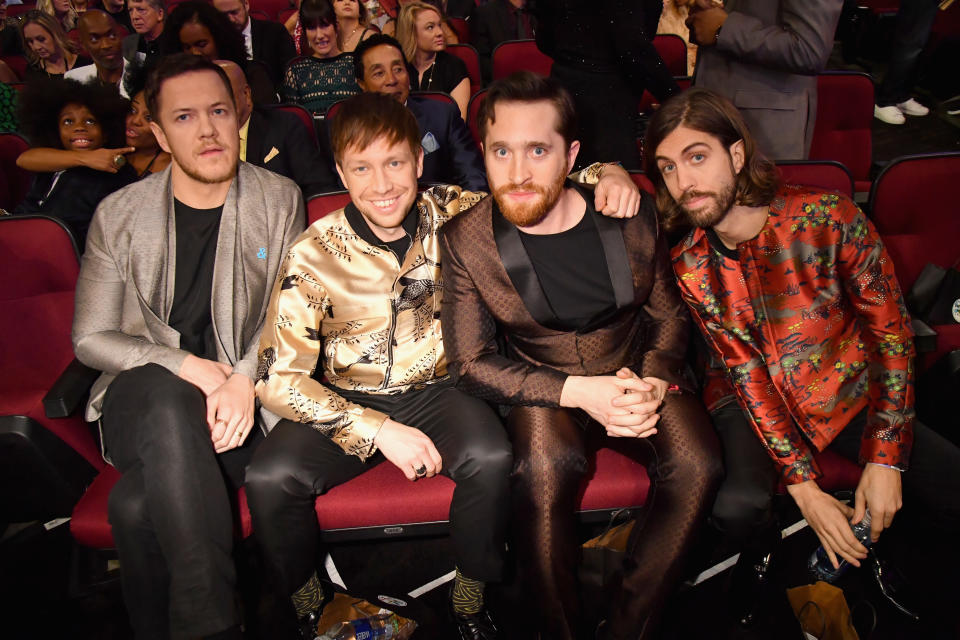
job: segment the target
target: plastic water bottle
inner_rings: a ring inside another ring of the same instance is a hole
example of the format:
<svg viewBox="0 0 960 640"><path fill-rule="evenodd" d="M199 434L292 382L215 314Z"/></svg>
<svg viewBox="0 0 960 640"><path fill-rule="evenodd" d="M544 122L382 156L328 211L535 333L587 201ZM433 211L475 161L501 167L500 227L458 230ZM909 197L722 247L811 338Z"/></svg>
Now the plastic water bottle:
<svg viewBox="0 0 960 640"><path fill-rule="evenodd" d="M821 544L811 555L806 566L817 579L830 583L837 581L849 568L850 564L837 554L839 567L835 570L823 546ZM860 523L850 525L854 535L864 546L869 548L872 542L870 534L871 526L871 515L868 508Z"/></svg>
<svg viewBox="0 0 960 640"><path fill-rule="evenodd" d="M376 640L394 638L399 632L400 626L396 615L391 613L384 613L369 617L336 624L320 636L319 640Z"/></svg>

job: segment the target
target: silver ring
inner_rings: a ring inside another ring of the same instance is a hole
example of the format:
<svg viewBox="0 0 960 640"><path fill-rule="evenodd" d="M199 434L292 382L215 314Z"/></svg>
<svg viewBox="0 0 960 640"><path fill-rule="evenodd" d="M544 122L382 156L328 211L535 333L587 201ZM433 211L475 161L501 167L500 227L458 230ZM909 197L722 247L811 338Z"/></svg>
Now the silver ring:
<svg viewBox="0 0 960 640"><path fill-rule="evenodd" d="M425 465L421 465L421 466L415 469L415 475L418 477L423 477L425 476L427 471Z"/></svg>

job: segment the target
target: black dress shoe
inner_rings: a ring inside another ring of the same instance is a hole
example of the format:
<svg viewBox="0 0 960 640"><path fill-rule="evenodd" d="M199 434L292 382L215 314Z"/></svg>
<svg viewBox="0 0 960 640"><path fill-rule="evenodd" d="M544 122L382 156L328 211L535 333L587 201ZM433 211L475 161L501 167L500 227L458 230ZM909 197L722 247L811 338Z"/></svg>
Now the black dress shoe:
<svg viewBox="0 0 960 640"><path fill-rule="evenodd" d="M320 618L322 614L322 609L316 612L312 612L298 619L298 628L300 640L314 640L322 634L318 629Z"/></svg>
<svg viewBox="0 0 960 640"><path fill-rule="evenodd" d="M452 616L458 630L460 640L495 640L500 637L499 632L492 618L485 607L475 614L461 614L456 612L451 609Z"/></svg>
<svg viewBox="0 0 960 640"><path fill-rule="evenodd" d="M764 597L769 589L773 552L751 557L743 553L734 569L732 591L732 608L738 624L744 627L750 627L757 621L764 609Z"/></svg>

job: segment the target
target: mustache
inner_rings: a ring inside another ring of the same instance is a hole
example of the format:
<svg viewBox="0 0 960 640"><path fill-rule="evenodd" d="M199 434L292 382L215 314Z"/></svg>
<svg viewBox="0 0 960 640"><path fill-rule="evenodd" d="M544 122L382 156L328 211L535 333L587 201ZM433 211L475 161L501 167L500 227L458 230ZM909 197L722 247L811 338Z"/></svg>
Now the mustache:
<svg viewBox="0 0 960 640"><path fill-rule="evenodd" d="M702 197L710 197L717 198L717 194L713 192L703 191L691 191L684 193L678 202L678 204L684 204L694 199Z"/></svg>
<svg viewBox="0 0 960 640"><path fill-rule="evenodd" d="M549 187L538 184L533 184L521 185L513 183L509 183L501 186L496 189L494 193L497 196L504 196L509 193L519 191L532 191L542 196L548 195Z"/></svg>

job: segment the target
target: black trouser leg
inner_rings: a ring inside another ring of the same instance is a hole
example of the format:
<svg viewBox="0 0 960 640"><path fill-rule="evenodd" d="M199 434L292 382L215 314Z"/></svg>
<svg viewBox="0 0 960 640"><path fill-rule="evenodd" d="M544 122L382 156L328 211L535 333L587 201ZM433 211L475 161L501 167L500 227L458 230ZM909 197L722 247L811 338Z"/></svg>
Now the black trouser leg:
<svg viewBox="0 0 960 640"><path fill-rule="evenodd" d="M203 636L221 631L239 623L232 594L236 575L231 554L233 525L227 490L210 438L206 421L205 400L201 391L159 365L150 364L120 373L109 387L103 405L103 430L106 447L117 469L125 476L110 497L110 517L120 557L126 601L137 636L153 637L156 621L165 603L169 608L169 632L175 636ZM168 575L168 590L157 592L164 579Z"/></svg>
<svg viewBox="0 0 960 640"><path fill-rule="evenodd" d="M907 100L910 96L916 80L920 55L930 35L938 10L938 0L902 0L898 11L889 66L877 93L877 105L884 106L898 104Z"/></svg>

